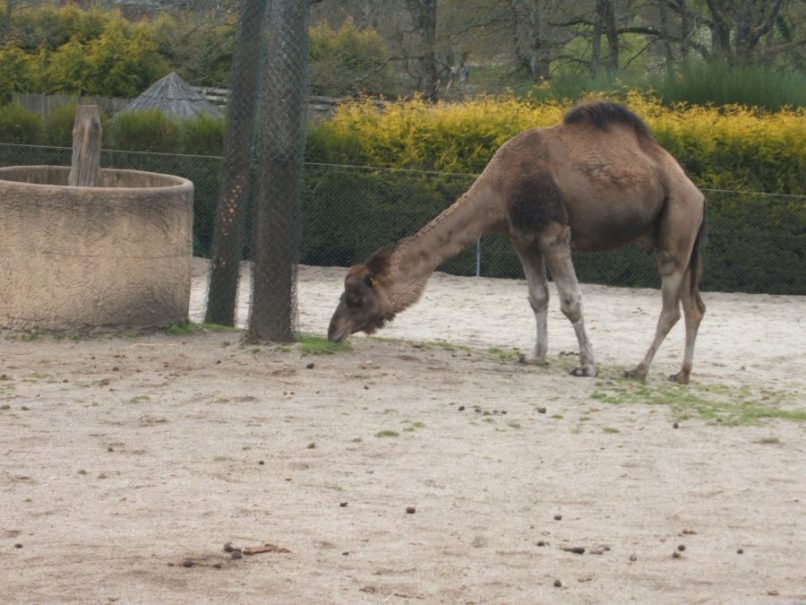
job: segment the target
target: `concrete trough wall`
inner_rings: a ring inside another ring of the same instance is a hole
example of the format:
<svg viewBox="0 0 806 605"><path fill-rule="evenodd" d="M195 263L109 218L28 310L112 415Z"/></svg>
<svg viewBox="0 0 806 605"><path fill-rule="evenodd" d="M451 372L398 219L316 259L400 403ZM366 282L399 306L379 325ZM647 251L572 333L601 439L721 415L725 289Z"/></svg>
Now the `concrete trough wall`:
<svg viewBox="0 0 806 605"><path fill-rule="evenodd" d="M146 172L102 169L100 187L67 187L68 167L28 166L0 168L0 327L15 329L78 330L101 327L120 328L145 328L162 327L187 319L191 276L193 184L184 178Z"/></svg>

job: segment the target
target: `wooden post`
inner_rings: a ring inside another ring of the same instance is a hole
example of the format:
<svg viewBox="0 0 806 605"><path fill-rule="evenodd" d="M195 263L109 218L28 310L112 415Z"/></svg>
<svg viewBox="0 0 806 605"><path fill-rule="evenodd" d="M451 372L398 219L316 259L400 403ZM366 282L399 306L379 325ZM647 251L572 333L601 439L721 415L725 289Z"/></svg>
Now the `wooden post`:
<svg viewBox="0 0 806 605"><path fill-rule="evenodd" d="M101 140L102 130L98 105L81 105L77 107L73 131L72 163L68 179L68 186L83 186L92 187L98 184L100 169Z"/></svg>

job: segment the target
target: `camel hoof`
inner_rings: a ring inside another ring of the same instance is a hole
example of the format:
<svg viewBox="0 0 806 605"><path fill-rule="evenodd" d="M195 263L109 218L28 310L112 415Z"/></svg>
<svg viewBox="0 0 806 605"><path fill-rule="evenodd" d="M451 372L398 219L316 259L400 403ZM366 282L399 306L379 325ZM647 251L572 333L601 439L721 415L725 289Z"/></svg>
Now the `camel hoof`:
<svg viewBox="0 0 806 605"><path fill-rule="evenodd" d="M523 365L532 366L547 366L548 364L544 359L540 359L536 357L532 356L520 355L517 360L519 364Z"/></svg>
<svg viewBox="0 0 806 605"><path fill-rule="evenodd" d="M689 374L685 372L681 371L680 373L669 375L669 381L677 383L682 385L689 384L690 379L689 378Z"/></svg>
<svg viewBox="0 0 806 605"><path fill-rule="evenodd" d="M582 377L596 377L596 372L595 367L585 366L583 367L579 367L573 368L570 372L571 376Z"/></svg>
<svg viewBox="0 0 806 605"><path fill-rule="evenodd" d="M627 370L623 374L625 378L633 379L643 381L646 379L646 370L639 366L631 370Z"/></svg>

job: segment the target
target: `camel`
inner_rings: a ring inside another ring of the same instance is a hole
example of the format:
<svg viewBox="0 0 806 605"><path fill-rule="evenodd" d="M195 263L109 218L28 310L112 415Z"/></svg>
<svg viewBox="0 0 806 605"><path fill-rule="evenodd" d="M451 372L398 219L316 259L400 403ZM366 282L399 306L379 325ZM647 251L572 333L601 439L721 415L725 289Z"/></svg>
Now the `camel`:
<svg viewBox="0 0 806 605"><path fill-rule="evenodd" d="M702 271L700 251L705 223L705 197L687 177L677 161L653 139L646 125L626 107L612 102L590 102L571 109L560 124L550 128L528 130L503 144L467 192L417 233L375 253L366 262L352 266L347 272L341 297L329 326L328 339L338 343L359 330L370 335L420 299L429 278L439 265L484 235L504 232L510 236L523 267L528 286L528 298L536 320L537 334L534 352L520 361L529 364L546 364L548 289L546 273L547 265L559 294L561 310L574 327L579 347L579 365L570 372L577 376L596 376L593 351L584 326L582 298L572 261L572 251L603 251L634 243L655 253L662 284L662 307L653 340L642 361L624 375L644 381L658 348L683 311L685 319L685 353L680 371L668 378L682 384L689 383L697 331L706 309L698 290Z"/></svg>

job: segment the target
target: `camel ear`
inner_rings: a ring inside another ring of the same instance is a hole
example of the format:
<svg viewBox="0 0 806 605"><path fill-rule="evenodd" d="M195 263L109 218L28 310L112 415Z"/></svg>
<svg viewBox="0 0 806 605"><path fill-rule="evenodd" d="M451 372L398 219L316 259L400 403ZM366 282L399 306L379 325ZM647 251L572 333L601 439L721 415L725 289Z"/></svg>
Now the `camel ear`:
<svg viewBox="0 0 806 605"><path fill-rule="evenodd" d="M381 284L380 283L377 279L370 274L367 274L364 279L365 284L372 288L374 288Z"/></svg>

